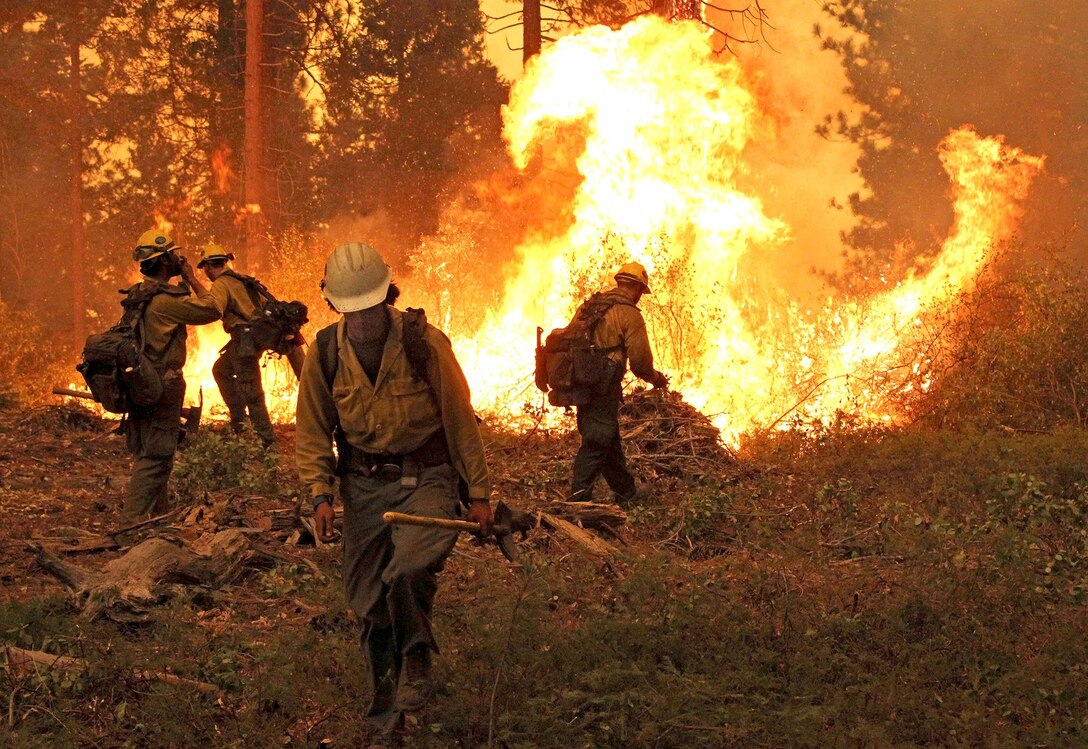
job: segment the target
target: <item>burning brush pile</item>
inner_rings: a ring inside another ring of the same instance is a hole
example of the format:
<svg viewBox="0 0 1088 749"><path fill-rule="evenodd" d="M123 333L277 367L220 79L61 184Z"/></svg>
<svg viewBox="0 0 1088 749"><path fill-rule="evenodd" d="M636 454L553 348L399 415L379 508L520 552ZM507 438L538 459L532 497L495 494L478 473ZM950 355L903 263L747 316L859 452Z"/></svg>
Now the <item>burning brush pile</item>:
<svg viewBox="0 0 1088 749"><path fill-rule="evenodd" d="M717 475L736 463L736 455L722 440L721 433L710 418L683 400L678 392L655 389L634 391L626 396L620 412L621 432L627 457L645 482L665 478L696 479L706 475Z"/></svg>

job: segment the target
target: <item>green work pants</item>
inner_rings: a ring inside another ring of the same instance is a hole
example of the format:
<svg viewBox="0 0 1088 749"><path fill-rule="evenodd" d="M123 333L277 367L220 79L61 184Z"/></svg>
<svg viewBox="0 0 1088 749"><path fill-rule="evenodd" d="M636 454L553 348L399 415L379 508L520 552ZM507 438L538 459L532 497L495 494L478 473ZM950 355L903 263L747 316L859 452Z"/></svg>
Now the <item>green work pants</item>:
<svg viewBox="0 0 1088 749"><path fill-rule="evenodd" d="M588 404L577 406L577 426L581 439L581 445L575 458L570 498L573 501L592 501L594 485L599 475L603 477L619 502L623 504L633 499L636 492L635 480L627 468L621 441L618 416L621 397L621 389L617 386L597 396Z"/></svg>
<svg viewBox="0 0 1088 749"><path fill-rule="evenodd" d="M382 730L391 730L401 718L394 704L403 655L417 645L438 652L431 625L432 606L437 589L437 577L456 542L457 532L443 529L385 523L381 516L388 511L455 520L458 506L458 475L451 465L422 468L406 467L406 476L417 474L418 485L412 488L409 480L385 481L350 472L341 477L340 493L344 508L343 532L344 546L343 578L347 600L362 623L361 644L368 661L373 697L366 717Z"/></svg>
<svg viewBox="0 0 1088 749"><path fill-rule="evenodd" d="M185 381L179 374L164 380L163 394L157 405L132 409L125 422L125 435L128 449L135 459L123 510L125 515L131 518L160 514L168 509L168 483L178 445L182 410L185 396Z"/></svg>
<svg viewBox="0 0 1088 749"><path fill-rule="evenodd" d="M267 445L274 441L274 435L265 399L259 363L260 354L244 354L241 349L233 340L224 349L211 369L224 402L228 409L232 428L237 432L243 428L247 414L258 437Z"/></svg>

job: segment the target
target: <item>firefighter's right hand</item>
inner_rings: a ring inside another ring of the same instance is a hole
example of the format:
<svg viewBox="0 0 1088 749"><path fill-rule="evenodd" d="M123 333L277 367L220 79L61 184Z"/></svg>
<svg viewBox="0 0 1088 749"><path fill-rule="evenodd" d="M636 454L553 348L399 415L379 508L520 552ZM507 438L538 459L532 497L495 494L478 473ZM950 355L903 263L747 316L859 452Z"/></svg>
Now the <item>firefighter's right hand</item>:
<svg viewBox="0 0 1088 749"><path fill-rule="evenodd" d="M658 371L652 383L651 383L654 389L658 389L667 390L669 386L670 381L669 377L662 372Z"/></svg>
<svg viewBox="0 0 1088 749"><path fill-rule="evenodd" d="M340 539L340 534L335 530L334 525L335 513L331 502L325 502L317 506L314 512L315 524L315 530L319 537L321 542L326 543L333 543Z"/></svg>
<svg viewBox="0 0 1088 749"><path fill-rule="evenodd" d="M194 269L185 256L181 255L178 259L180 271L180 275L184 281L190 284L197 280L195 271Z"/></svg>

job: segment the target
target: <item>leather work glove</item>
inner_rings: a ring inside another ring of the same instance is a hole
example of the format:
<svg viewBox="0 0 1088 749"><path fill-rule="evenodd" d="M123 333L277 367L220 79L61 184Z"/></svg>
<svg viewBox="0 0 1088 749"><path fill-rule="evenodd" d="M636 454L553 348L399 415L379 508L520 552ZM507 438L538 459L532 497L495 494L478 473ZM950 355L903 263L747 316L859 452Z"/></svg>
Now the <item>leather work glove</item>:
<svg viewBox="0 0 1088 749"><path fill-rule="evenodd" d="M334 525L335 513L331 501L324 501L314 507L315 530L323 543L332 543L340 539L340 534L335 530Z"/></svg>
<svg viewBox="0 0 1088 749"><path fill-rule="evenodd" d="M654 379L651 383L654 389L658 389L667 390L669 386L670 381L669 377L660 371L657 371L655 375Z"/></svg>
<svg viewBox="0 0 1088 749"><path fill-rule="evenodd" d="M492 531L492 527L494 519L490 503L488 500L473 500L466 514L466 521L479 523L481 527L480 536L482 537L491 535Z"/></svg>

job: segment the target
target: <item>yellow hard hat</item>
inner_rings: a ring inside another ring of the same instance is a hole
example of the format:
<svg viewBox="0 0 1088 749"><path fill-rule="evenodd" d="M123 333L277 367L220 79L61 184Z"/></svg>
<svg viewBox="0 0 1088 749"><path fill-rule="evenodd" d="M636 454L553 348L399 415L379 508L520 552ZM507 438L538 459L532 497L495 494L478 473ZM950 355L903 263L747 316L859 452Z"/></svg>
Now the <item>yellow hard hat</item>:
<svg viewBox="0 0 1088 749"><path fill-rule="evenodd" d="M202 268L206 263L217 260L228 260L233 261L235 258L234 254L227 251L221 246L215 243L209 243L203 247L201 258L197 264L197 268Z"/></svg>
<svg viewBox="0 0 1088 749"><path fill-rule="evenodd" d="M174 250L182 249L174 244L173 240L163 231L156 229L151 229L141 235L133 252L133 261L140 262L152 259Z"/></svg>
<svg viewBox="0 0 1088 749"><path fill-rule="evenodd" d="M354 242L339 246L330 255L325 266L325 276L320 285L327 300L341 313L362 310L384 302L391 280L391 270L376 249L362 243Z"/></svg>
<svg viewBox="0 0 1088 749"><path fill-rule="evenodd" d="M637 262L630 262L621 266L617 271L614 277L617 281L623 280L630 281L640 284L646 293L650 293L650 288L648 282L648 275L647 271L643 265Z"/></svg>

